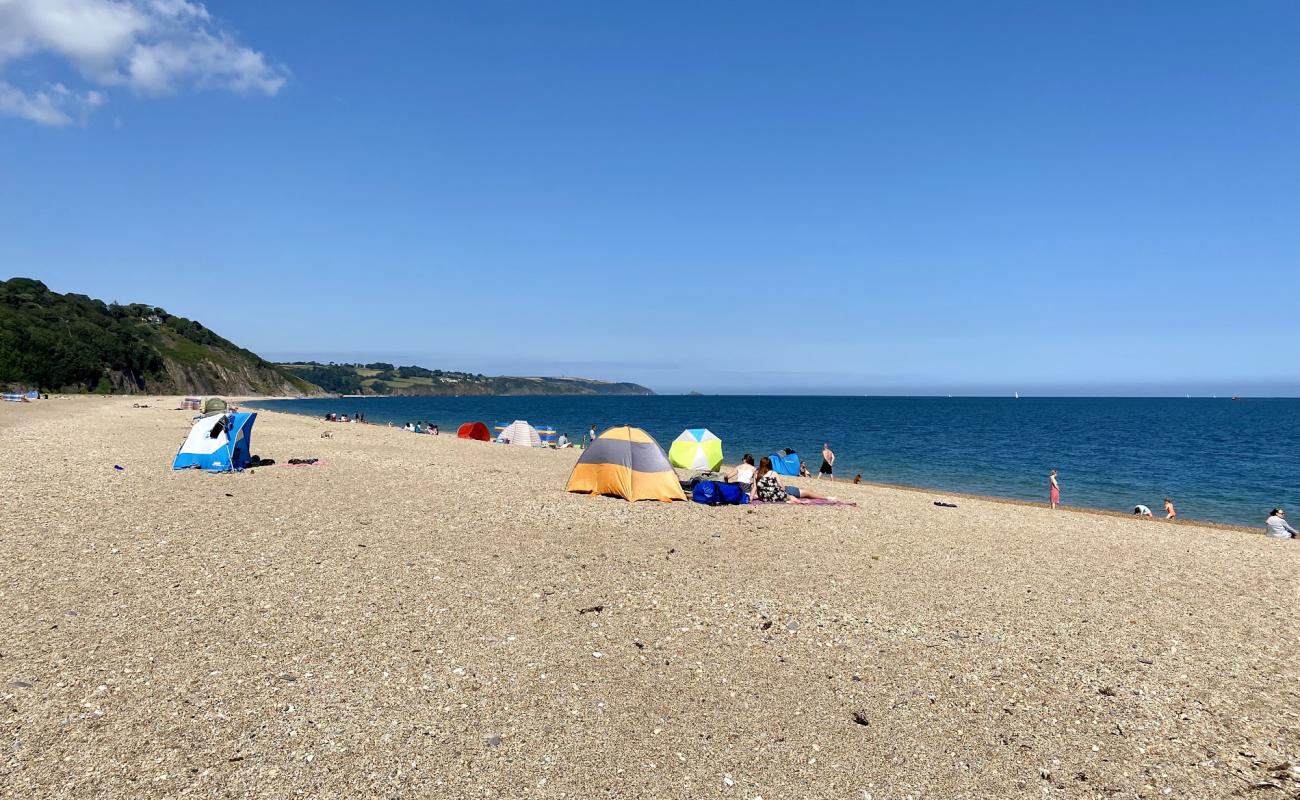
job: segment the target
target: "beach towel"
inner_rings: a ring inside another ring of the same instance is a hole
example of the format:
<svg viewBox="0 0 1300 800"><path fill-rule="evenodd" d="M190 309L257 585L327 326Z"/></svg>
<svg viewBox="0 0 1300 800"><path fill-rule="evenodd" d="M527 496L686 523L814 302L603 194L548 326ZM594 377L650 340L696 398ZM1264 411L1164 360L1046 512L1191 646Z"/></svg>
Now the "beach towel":
<svg viewBox="0 0 1300 800"><path fill-rule="evenodd" d="M791 497L788 501L782 502L772 502L754 501L752 505L771 506L803 505L820 506L848 506L855 507L859 504L855 502L836 499L808 499Z"/></svg>

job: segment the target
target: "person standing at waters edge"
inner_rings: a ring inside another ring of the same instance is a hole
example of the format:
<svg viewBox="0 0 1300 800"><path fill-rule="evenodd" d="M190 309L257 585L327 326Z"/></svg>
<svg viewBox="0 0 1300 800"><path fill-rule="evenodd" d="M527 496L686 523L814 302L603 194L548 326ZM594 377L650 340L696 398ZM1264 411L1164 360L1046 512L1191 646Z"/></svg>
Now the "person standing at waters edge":
<svg viewBox="0 0 1300 800"><path fill-rule="evenodd" d="M1295 529L1291 527L1285 519L1285 513L1283 509L1274 507L1266 521L1266 536L1270 538L1285 539L1293 538L1300 536Z"/></svg>
<svg viewBox="0 0 1300 800"><path fill-rule="evenodd" d="M592 423L590 427L589 438L589 444L594 442L597 437L597 432L595 423Z"/></svg>
<svg viewBox="0 0 1300 800"><path fill-rule="evenodd" d="M1166 519L1173 519L1178 516L1171 498L1167 497L1164 500L1164 506L1166 513Z"/></svg>
<svg viewBox="0 0 1300 800"><path fill-rule="evenodd" d="M833 481L833 466L835 459L835 455L829 447L828 443L824 443L822 453L823 457L823 461L819 470L819 477L825 476Z"/></svg>
<svg viewBox="0 0 1300 800"><path fill-rule="evenodd" d="M1050 502L1050 506L1054 511L1060 503L1060 490L1057 478L1057 469L1051 469L1049 474L1050 486L1049 494Z"/></svg>

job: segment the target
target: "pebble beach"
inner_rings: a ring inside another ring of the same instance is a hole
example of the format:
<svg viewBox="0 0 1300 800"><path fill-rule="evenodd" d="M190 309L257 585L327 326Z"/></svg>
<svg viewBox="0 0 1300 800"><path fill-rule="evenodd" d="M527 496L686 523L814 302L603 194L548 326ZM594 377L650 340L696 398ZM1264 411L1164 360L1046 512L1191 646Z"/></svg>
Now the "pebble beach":
<svg viewBox="0 0 1300 800"><path fill-rule="evenodd" d="M563 491L577 452L533 450L259 411L251 451L279 463L225 476L169 469L192 418L173 398L78 397L0 407L0 797L471 797L858 798L868 800L1013 797L1300 798L1300 542L1271 540L1256 532L959 498L956 508L935 507L939 493L837 482L833 492L857 507L703 507L576 496ZM285 466L288 458L320 458L314 467Z"/></svg>

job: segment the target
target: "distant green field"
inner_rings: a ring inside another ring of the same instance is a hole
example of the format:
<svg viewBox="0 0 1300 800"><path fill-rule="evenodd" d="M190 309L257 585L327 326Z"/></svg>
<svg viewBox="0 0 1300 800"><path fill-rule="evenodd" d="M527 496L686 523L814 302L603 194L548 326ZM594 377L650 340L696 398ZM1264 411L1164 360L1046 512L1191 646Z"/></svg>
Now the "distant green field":
<svg viewBox="0 0 1300 800"><path fill-rule="evenodd" d="M488 376L470 373L435 370L414 366L343 364L305 362L278 365L330 392L347 394L484 395L653 394L650 390L636 384L607 382L582 378Z"/></svg>

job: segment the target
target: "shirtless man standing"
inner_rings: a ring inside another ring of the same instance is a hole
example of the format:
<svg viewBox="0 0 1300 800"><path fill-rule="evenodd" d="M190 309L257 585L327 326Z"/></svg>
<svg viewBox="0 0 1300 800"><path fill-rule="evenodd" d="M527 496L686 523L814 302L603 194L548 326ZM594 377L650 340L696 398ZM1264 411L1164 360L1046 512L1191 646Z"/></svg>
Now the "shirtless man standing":
<svg viewBox="0 0 1300 800"><path fill-rule="evenodd" d="M819 470L819 477L825 476L833 481L833 466L835 459L835 455L829 447L828 443L824 443L822 452L823 456L823 461Z"/></svg>

